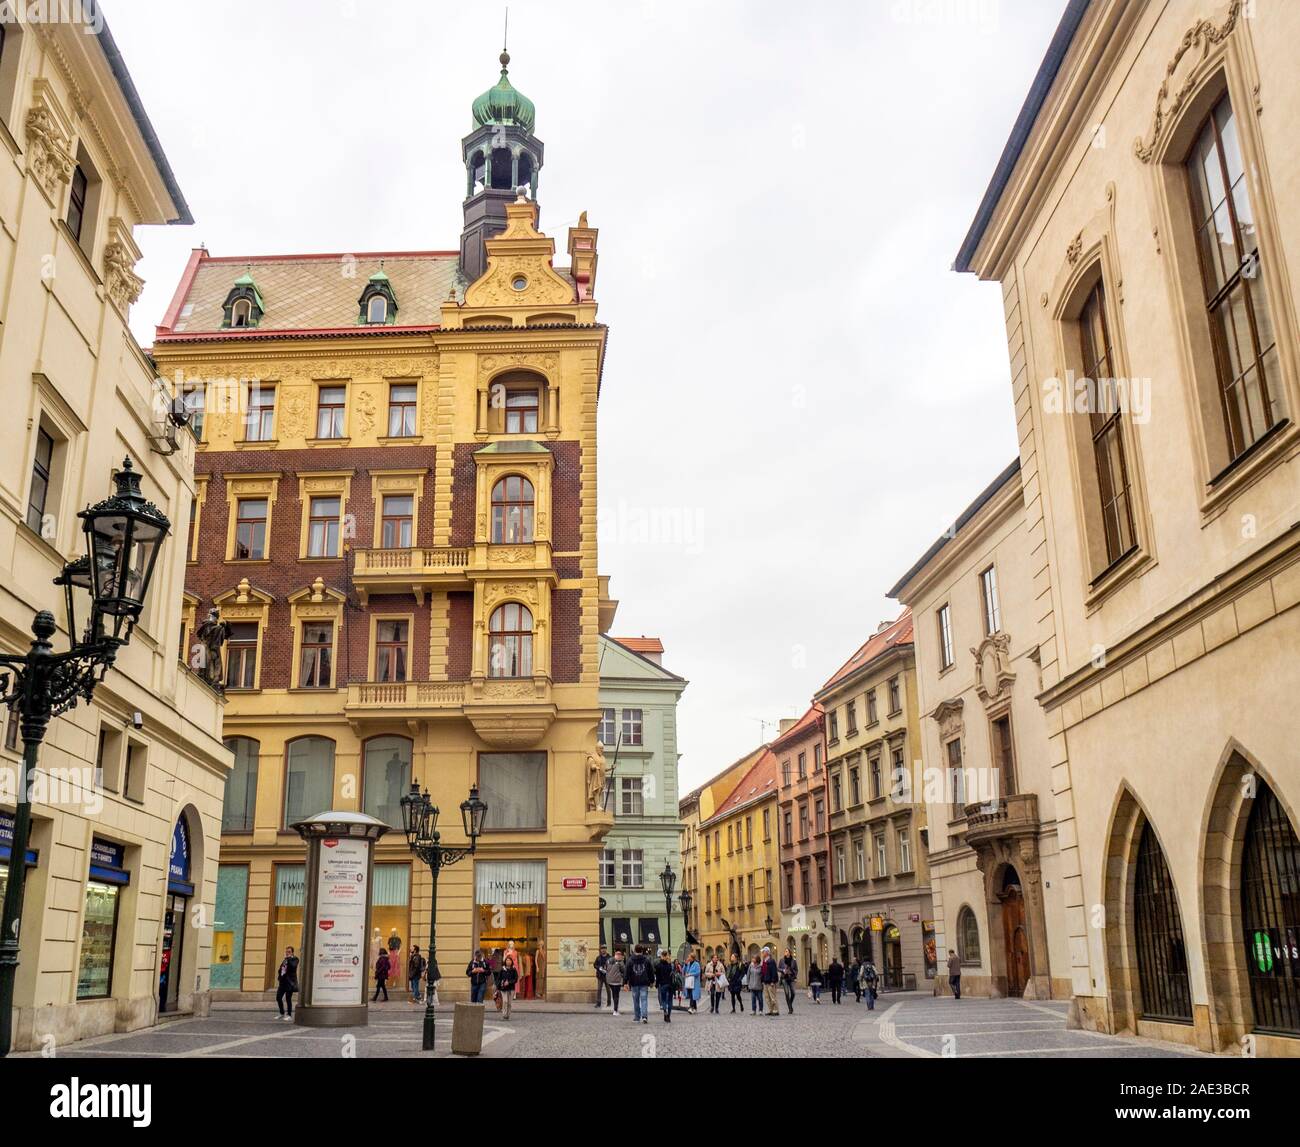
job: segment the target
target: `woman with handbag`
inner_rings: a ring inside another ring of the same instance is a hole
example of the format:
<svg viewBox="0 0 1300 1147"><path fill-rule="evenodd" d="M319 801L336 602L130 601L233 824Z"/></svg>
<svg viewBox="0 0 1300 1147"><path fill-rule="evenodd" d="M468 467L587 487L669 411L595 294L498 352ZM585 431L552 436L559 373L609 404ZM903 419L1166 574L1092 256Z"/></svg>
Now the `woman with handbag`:
<svg viewBox="0 0 1300 1147"><path fill-rule="evenodd" d="M511 1013L511 1006L514 999L519 976L515 961L515 954L508 950L504 957L501 969L498 975L497 994L497 1003L503 1019L509 1020Z"/></svg>
<svg viewBox="0 0 1300 1147"><path fill-rule="evenodd" d="M720 1014L720 1005L728 990L728 980L726 968L719 957L715 954L704 967L704 978L709 988L710 1004L710 1014Z"/></svg>
<svg viewBox="0 0 1300 1147"><path fill-rule="evenodd" d="M689 1007L689 1012L693 1014L697 1013L697 1005L702 993L702 971L697 952L692 952L687 962L682 969L684 984L684 994Z"/></svg>

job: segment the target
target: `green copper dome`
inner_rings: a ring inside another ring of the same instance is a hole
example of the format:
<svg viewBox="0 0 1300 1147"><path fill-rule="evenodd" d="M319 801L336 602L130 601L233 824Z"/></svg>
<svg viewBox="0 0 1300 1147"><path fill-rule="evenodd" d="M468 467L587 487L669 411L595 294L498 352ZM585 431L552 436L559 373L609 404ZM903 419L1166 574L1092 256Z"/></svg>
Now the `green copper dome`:
<svg viewBox="0 0 1300 1147"><path fill-rule="evenodd" d="M535 108L534 103L512 86L508 77L509 54L503 51L500 57L502 68L498 83L478 97L472 105L472 113L477 126L499 125L516 125L531 133L535 122Z"/></svg>

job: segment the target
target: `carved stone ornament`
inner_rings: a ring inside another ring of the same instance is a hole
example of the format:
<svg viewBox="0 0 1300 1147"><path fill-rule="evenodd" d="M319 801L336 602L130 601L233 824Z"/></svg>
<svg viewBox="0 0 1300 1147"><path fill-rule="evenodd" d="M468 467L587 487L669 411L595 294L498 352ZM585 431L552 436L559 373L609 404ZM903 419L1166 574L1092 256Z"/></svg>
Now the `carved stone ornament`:
<svg viewBox="0 0 1300 1147"><path fill-rule="evenodd" d="M964 727L962 712L964 702L960 699L952 699L941 702L930 715L939 724L941 740L946 742L954 737L961 735Z"/></svg>
<svg viewBox="0 0 1300 1147"><path fill-rule="evenodd" d="M1234 30L1240 17L1242 8L1241 0L1232 0L1224 22L1216 27L1212 21L1202 18L1186 32L1177 50L1167 66L1164 80L1157 94L1152 126L1145 141L1140 137L1134 141L1134 153L1143 163L1149 163L1156 155L1166 132L1203 75L1205 63L1212 49L1225 40Z"/></svg>
<svg viewBox="0 0 1300 1147"><path fill-rule="evenodd" d="M591 812L600 808L602 796L605 788L606 772L606 760L602 746L598 742L593 751L589 752L586 757L587 781L587 807Z"/></svg>
<svg viewBox="0 0 1300 1147"><path fill-rule="evenodd" d="M997 703L1003 699L1010 684L1014 682L1016 675L1011 668L1009 649L1010 639L1007 634L1000 632L989 636L977 647L970 649L976 665L976 691L982 703L987 706Z"/></svg>
<svg viewBox="0 0 1300 1147"><path fill-rule="evenodd" d="M359 389L355 399L354 406L357 416L358 429L362 435L367 435L375 428L377 405L373 390L367 387Z"/></svg>
<svg viewBox="0 0 1300 1147"><path fill-rule="evenodd" d="M60 184L69 182L75 163L68 136L63 130L51 108L42 103L37 103L28 112L25 129L28 146L28 168L51 199L57 198Z"/></svg>
<svg viewBox="0 0 1300 1147"><path fill-rule="evenodd" d="M1082 251L1082 233L1080 232L1068 245L1066 253L1067 261L1071 267L1077 264Z"/></svg>
<svg viewBox="0 0 1300 1147"><path fill-rule="evenodd" d="M133 272L138 257L121 240L114 240L106 246L103 257L105 286L109 299L123 313L138 300L144 285L144 280Z"/></svg>
<svg viewBox="0 0 1300 1147"><path fill-rule="evenodd" d="M307 436L309 414L309 396L306 388L299 386L285 387L283 408L280 417L280 431L283 436L290 439L303 438Z"/></svg>

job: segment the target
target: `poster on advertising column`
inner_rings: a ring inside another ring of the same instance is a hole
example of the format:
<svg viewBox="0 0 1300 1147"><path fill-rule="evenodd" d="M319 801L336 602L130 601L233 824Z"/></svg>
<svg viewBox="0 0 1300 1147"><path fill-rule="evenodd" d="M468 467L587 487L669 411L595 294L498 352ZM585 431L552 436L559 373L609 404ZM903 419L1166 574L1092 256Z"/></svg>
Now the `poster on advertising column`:
<svg viewBox="0 0 1300 1147"><path fill-rule="evenodd" d="M369 841L344 838L328 838L321 841L317 886L316 924L310 1005L356 1005L364 1000L367 979L366 936L369 863Z"/></svg>

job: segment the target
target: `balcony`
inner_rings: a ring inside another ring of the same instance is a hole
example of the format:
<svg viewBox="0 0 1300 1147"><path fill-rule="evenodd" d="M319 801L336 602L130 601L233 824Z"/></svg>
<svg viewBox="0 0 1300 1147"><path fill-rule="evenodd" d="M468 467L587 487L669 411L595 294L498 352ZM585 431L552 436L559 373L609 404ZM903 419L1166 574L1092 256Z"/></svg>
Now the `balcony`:
<svg viewBox="0 0 1300 1147"><path fill-rule="evenodd" d="M975 848L998 839L1005 839L1021 836L1036 836L1039 828L1039 819L1036 793L1024 793L1000 798L993 802L984 802L966 805L964 809L966 823L965 836L967 844Z"/></svg>
<svg viewBox="0 0 1300 1147"><path fill-rule="evenodd" d="M353 724L366 720L399 721L461 716L464 712L466 683L438 681L407 681L403 682L370 682L350 683L344 713Z"/></svg>
<svg viewBox="0 0 1300 1147"><path fill-rule="evenodd" d="M464 708L479 737L494 747L504 749L522 749L534 747L546 733L555 719L557 712L549 679L541 677L511 679L477 679L471 683Z"/></svg>
<svg viewBox="0 0 1300 1147"><path fill-rule="evenodd" d="M354 551L353 579L363 606L367 604L370 593L413 593L418 604L424 604L425 593L435 588L467 586L467 570L470 564L471 549L459 547L416 547L403 549L358 549Z"/></svg>

